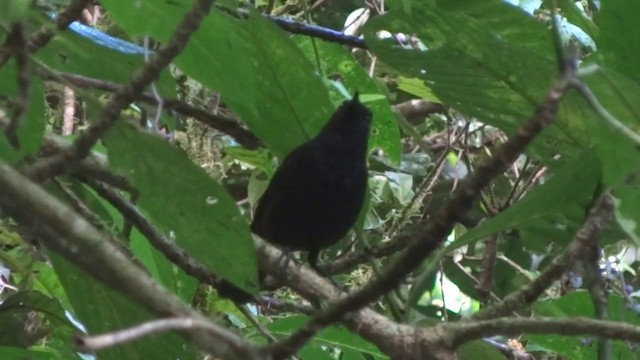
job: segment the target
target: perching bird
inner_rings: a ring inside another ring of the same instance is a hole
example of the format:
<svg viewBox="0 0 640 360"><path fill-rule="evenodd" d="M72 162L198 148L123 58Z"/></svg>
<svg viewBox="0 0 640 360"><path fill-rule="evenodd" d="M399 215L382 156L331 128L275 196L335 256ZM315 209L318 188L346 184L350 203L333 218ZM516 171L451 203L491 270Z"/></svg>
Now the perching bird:
<svg viewBox="0 0 640 360"><path fill-rule="evenodd" d="M372 116L371 111L360 102L356 93L352 100L345 101L335 112L325 126L315 138L295 148L284 160L276 171L258 204L251 227L252 231L268 242L280 247L285 251L308 251L308 262L314 270L319 271L318 260L320 251L335 244L346 235L356 221L364 203L367 186L367 160L368 138ZM222 289L221 296L230 293Z"/></svg>

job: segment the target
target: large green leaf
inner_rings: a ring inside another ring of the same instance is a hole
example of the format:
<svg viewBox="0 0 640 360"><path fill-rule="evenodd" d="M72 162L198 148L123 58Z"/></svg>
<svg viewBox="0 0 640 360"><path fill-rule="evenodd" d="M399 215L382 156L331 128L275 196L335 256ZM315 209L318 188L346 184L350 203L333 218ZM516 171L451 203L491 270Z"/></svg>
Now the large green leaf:
<svg viewBox="0 0 640 360"><path fill-rule="evenodd" d="M255 134L281 158L296 146L315 135L326 122L334 109L322 80L311 63L281 29L257 13L251 13L248 19L241 19L214 9L204 20L198 32L194 34L186 49L175 62L186 74L214 90L219 91L225 104L244 121ZM167 30L180 21L186 6L160 1L124 2L111 0L103 2L106 8L130 35L149 35L153 37L166 38ZM162 21L150 16L146 17L132 16L141 13L162 14Z"/></svg>
<svg viewBox="0 0 640 360"><path fill-rule="evenodd" d="M187 275L180 269L175 269L175 265L166 259L166 257L153 247L135 228L131 233L130 240L131 238L130 247L132 251L153 277L165 287L177 295L185 302L191 302L195 291L197 287L197 281Z"/></svg>
<svg viewBox="0 0 640 360"><path fill-rule="evenodd" d="M257 292L257 262L247 220L241 215L237 206L225 189L214 181L206 172L192 162L182 150L172 146L165 140L149 134L136 131L123 124L118 124L106 135L106 144L109 151L109 162L114 169L126 175L140 192L138 206L146 212L160 230L202 263L217 274L250 292Z"/></svg>
<svg viewBox="0 0 640 360"><path fill-rule="evenodd" d="M493 12L466 7L463 11L451 5L439 7L421 4L413 6L410 14L400 11L391 11L370 21L366 27L365 38L372 51L384 62L406 75L420 79L426 83L441 100L468 116L497 127L509 133L519 124L530 117L557 75L557 66L553 58L554 52L543 25L533 21L525 21L515 30L500 25L505 16L510 24L526 19L522 11L505 3L489 2ZM557 153L572 154L587 146L584 122L585 116L582 104L575 105L576 98L570 97L560 110L558 119L528 151L547 162L552 162L552 156ZM428 46L426 51L405 49L387 41L377 39L376 33L381 30L414 34ZM527 32L531 34L526 43L521 41Z"/></svg>

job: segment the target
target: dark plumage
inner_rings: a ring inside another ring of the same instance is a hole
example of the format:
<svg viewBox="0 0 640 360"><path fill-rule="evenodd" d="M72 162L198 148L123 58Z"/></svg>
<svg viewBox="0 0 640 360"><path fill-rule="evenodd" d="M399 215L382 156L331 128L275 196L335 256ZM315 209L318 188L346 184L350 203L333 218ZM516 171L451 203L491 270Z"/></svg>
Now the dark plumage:
<svg viewBox="0 0 640 360"><path fill-rule="evenodd" d="M367 187L367 143L372 115L369 109L360 102L356 93L352 100L346 101L337 109L328 122L315 138L297 147L284 159L271 180L264 194L259 201L250 229L265 240L288 251L308 251L308 260L312 268L318 271L318 257L321 250L333 245L346 235L357 219L362 208Z"/></svg>

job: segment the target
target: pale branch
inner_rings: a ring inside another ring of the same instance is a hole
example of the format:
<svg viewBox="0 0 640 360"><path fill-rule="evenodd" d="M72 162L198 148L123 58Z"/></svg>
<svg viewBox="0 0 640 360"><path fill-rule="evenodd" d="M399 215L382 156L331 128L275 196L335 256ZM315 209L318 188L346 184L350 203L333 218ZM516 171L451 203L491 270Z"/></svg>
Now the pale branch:
<svg viewBox="0 0 640 360"><path fill-rule="evenodd" d="M97 335L93 335L79 336L74 339L74 344L77 350L82 352L91 353L137 340L147 336L171 331L184 330L202 330L207 333L213 338L217 338L227 343L234 343L236 347L247 346L242 342L238 342L238 337L234 335L225 328L209 321L204 321L200 319L180 317L182 318L168 318L152 320L129 328Z"/></svg>

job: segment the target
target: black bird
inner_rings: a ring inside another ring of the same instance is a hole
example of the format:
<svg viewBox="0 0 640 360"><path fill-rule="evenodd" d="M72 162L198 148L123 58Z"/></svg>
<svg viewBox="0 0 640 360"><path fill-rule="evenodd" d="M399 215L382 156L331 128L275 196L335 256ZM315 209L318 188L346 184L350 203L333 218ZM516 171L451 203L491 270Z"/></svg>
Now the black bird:
<svg viewBox="0 0 640 360"><path fill-rule="evenodd" d="M319 273L318 259L320 251L335 244L346 235L357 219L364 202L367 185L367 160L368 138L372 116L371 111L360 102L356 93L353 99L343 102L317 136L294 149L284 160L276 171L263 195L259 200L251 227L252 231L268 242L280 247L285 251L308 251L308 260L311 267ZM224 281L219 289L220 294L232 298L241 298L230 293ZM248 301L246 297L242 297L242 302Z"/></svg>

